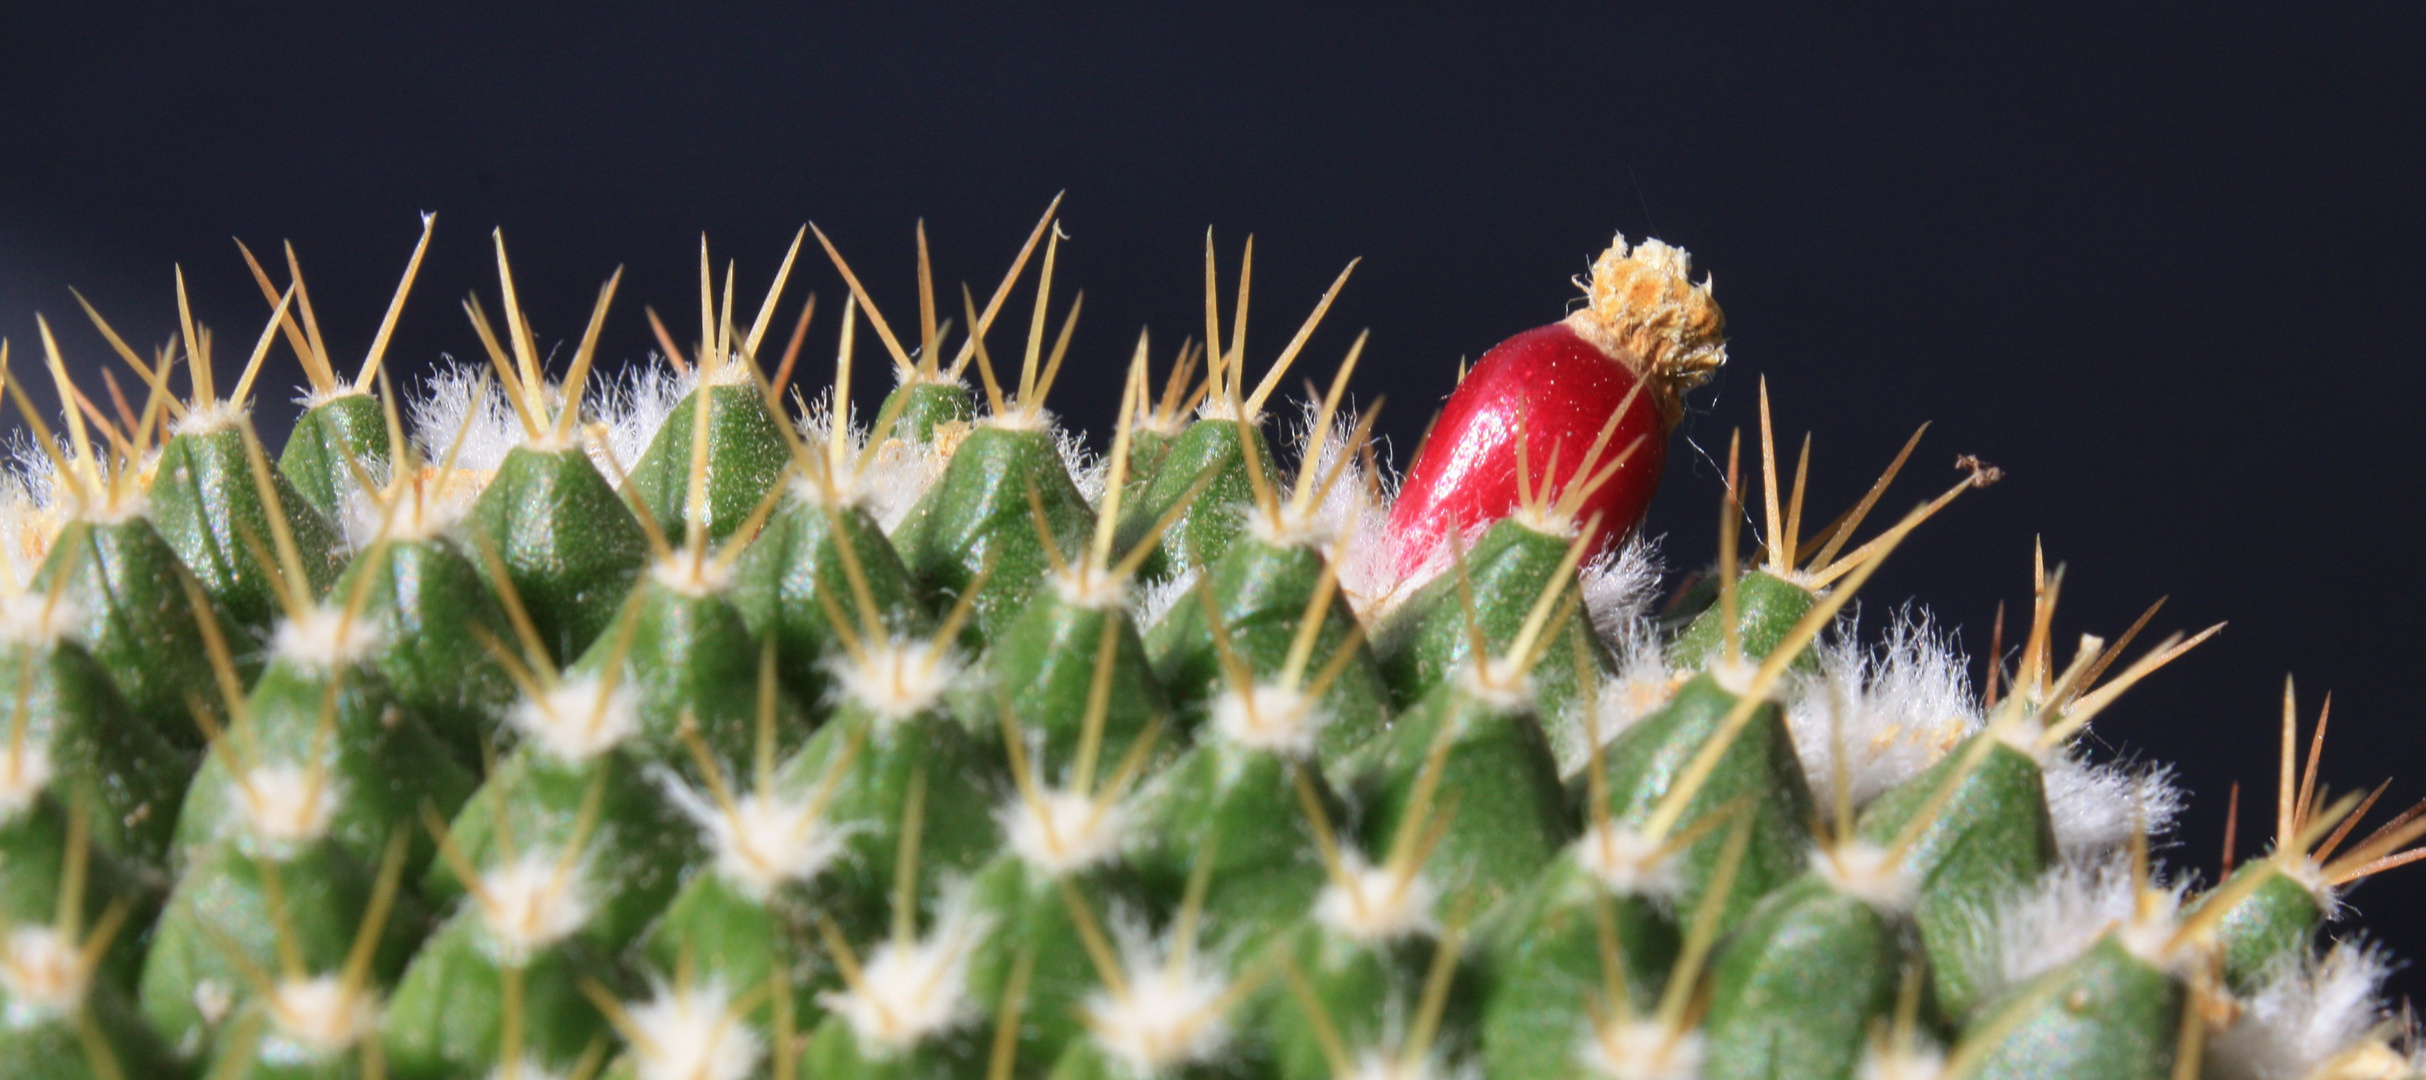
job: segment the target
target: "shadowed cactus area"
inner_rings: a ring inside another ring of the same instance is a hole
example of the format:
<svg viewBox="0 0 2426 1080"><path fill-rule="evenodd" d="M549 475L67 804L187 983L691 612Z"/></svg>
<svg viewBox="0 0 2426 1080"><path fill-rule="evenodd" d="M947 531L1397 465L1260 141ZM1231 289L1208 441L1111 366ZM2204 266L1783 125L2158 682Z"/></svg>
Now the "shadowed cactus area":
<svg viewBox="0 0 2426 1080"><path fill-rule="evenodd" d="M823 1080L827 1078L2008 1078L2350 1080L2418 1076L2426 1057L2348 898L2354 885L2425 855L2426 804L2393 814L2385 790L2330 792L2319 777L2326 725L2286 685L2275 814L2263 855L2204 874L2150 854L2187 798L2162 771L2092 752L2091 725L2125 692L2161 697L2168 665L2222 628L2165 636L2156 618L2059 641L2063 566L2015 549L2029 617L1976 664L1917 606L1865 628L1852 606L1878 567L1997 471L1968 456L1924 501L1897 491L1918 433L1852 508L1806 511L1810 448L1782 455L1764 382L1758 431L1730 447L1715 557L1676 583L1619 509L1647 501L1676 399L1725 359L1716 304L1677 248L1618 240L1595 266L1586 310L1519 341L1625 364L1604 408L1478 364L1496 404L1455 406L1466 465L1419 465L1430 506L1505 509L1408 525L1391 517L1400 477L1370 442L1378 401L1353 400L1360 336L1289 421L1267 416L1311 352L1344 270L1273 358L1245 355L1253 242L1227 280L1208 233L1204 336L1111 358L1075 339L1080 303L1055 282L1057 199L988 290L938 296L921 226L915 302L873 297L822 231L814 237L846 285L828 385L798 394L816 299L786 300L807 228L749 309L701 244L700 320L689 348L652 311L652 365L593 380L620 271L561 350L524 309L501 234L496 287L465 303L477 364L396 389L381 362L431 235L425 229L362 363L338 370L291 249L280 273L243 254L270 311L226 397L179 275L177 336L147 359L86 308L120 365L105 395L74 384L50 326L0 377L39 449L0 495L0 1074L47 1078ZM248 413L255 382L283 350L302 367L308 412L282 446L265 446ZM1066 431L1046 403L1067 377L1121 387L1111 432ZM874 354L894 385L872 417L850 404ZM28 383L78 407L44 416Z"/></svg>

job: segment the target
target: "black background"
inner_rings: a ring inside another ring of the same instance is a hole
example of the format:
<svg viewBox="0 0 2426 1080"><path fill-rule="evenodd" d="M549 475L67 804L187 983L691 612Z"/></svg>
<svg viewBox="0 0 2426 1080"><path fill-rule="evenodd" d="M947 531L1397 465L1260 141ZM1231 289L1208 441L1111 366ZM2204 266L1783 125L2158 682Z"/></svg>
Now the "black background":
<svg viewBox="0 0 2426 1080"><path fill-rule="evenodd" d="M1153 327L1158 361L1200 327L1202 230L1215 226L1229 268L1247 232L1259 243L1251 353L1260 367L1347 258L1366 257L1309 355L1326 372L1359 327L1375 333L1356 390L1393 399L1384 424L1404 459L1462 358L1563 312L1573 276L1616 230L1689 247L1729 313L1734 363L1682 429L1652 522L1681 567L1710 553L1718 486L1707 458L1753 418L1755 377L1767 375L1788 437L1816 430L1815 507L1848 504L1916 423L1936 423L1892 510L1949 480L1953 454L1980 453L2010 476L1928 526L1869 587L1870 611L1918 595L1982 654L1997 601L2025 610L2032 537L2071 568L2059 632L2113 634L2160 594L2159 630L2233 624L2099 721L2106 747L2176 764L2197 798L2168 857L2213 874L2228 785L2245 781L2244 855L2270 830L2280 680L2295 672L2309 709L2331 689L2338 719L2323 776L2337 790L2397 776L2388 803L2426 796L2415 674L2422 651L2419 411L2426 184L2420 153L2426 18L2416 4L2031 6L2012 13L1678 15L1674 8L1407 5L1331 11L1121 6L1039 13L993 7L515 8L198 3L173 12L90 7L0 18L0 327L24 365L41 310L81 366L107 355L64 291L78 286L141 343L168 337L171 263L186 267L201 317L239 355L266 313L228 238L297 245L340 366L366 345L426 208L442 217L391 358L401 374L478 350L456 306L467 289L496 296L487 230L506 229L528 313L545 340L576 336L595 288L618 263L629 268L602 355L635 361L650 349L643 302L691 339L699 232L740 264L747 312L797 225L815 219L853 259L898 325L914 322L911 225L926 218L943 281L987 289L1046 200L1067 188L1061 280L1089 291L1061 411L1099 433L1137 328ZM2426 867L2411 867L2356 893L2369 925L2407 957L2426 957ZM812 247L795 284L838 303L839 279ZM260 410L273 429L293 412L274 392ZM831 315L811 339L830 356Z"/></svg>

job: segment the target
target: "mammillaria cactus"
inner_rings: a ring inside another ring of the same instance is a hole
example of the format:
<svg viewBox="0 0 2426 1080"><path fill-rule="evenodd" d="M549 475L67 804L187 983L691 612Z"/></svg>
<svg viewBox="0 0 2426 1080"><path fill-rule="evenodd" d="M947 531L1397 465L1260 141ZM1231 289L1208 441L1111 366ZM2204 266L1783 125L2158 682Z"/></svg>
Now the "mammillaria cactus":
<svg viewBox="0 0 2426 1080"><path fill-rule="evenodd" d="M179 336L147 362L88 308L143 392L94 404L43 327L43 364L66 409L53 425L6 376L36 448L9 490L0 665L0 1071L34 1077L769 1078L890 1077L2400 1077L2421 1071L2405 1016L2379 997L2388 958L2337 929L2349 885L2419 856L2420 808L2359 833L2380 795L2322 791L2288 690L2273 852L2208 882L2156 864L2149 845L2182 801L2161 772L2092 761L2079 739L2104 708L2216 630L2130 651L2149 619L2067 648L2051 629L2065 574L2039 557L2018 663L1998 649L1976 689L1946 635L1910 608L1867 637L1851 605L1873 572L1931 516L1998 473L1966 456L1951 484L1908 513L1892 513L1910 442L1858 503L1814 530L1805 523L1809 449L1784 473L1765 386L1755 448L1731 447L1715 563L1662 606L1659 560L1639 531L1683 394L1725 360L1718 306L1679 248L1619 240L1594 263L1583 310L1486 353L1399 484L1348 398L1361 336L1293 425L1266 422L1347 271L1259 375L1245 349L1251 244L1226 318L1209 234L1205 333L1158 379L1143 335L1123 370L1116 430L1090 442L1047 410L1080 307L1054 295L1060 235L1049 208L985 303L938 301L920 231L916 335L906 340L821 231L816 238L847 282L831 393L786 400L815 306L804 304L777 362L769 339L803 235L745 328L702 246L699 338L686 351L651 313L663 360L612 379L594 373L619 275L602 288L567 366L553 373L497 236L498 303L465 305L488 366L444 369L400 396L380 364L429 232L356 375L339 375L290 251L285 286L245 254L272 312L226 398L179 276ZM249 393L282 339L306 371L309 409L274 460L248 418ZM863 319L898 381L873 418L850 403ZM987 338L1033 262L1025 341L1013 354Z"/></svg>

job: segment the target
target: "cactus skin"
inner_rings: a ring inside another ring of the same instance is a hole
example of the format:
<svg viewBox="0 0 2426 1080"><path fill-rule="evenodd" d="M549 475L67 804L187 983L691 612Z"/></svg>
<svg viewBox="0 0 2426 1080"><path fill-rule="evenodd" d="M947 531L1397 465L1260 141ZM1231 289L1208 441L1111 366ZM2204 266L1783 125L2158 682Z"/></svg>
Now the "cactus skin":
<svg viewBox="0 0 2426 1080"><path fill-rule="evenodd" d="M513 1059L562 1075L685 1080L1920 1076L1941 1060L1969 1077L2167 1078L2185 1046L2210 1060L2253 1035L2259 1002L2304 994L2375 1009L2369 993L2303 988L2350 877L2415 842L2417 828L2354 840L2337 858L2283 849L2203 892L2135 865L2130 919L2057 927L2034 967L1989 947L2119 878L2123 842L2071 840L2059 770L2098 768L2066 741L2086 710L2155 666L2068 688L2048 643L2051 586L2006 701L1869 701L1896 683L1821 663L1811 645L1921 514L1824 567L1775 551L1762 567L1692 591L1661 621L1601 608L1618 561L1574 569L1633 519L1580 523L1533 491L1517 516L1462 519L1451 570L1405 580L1424 537L1381 522L1375 476L1320 494L1259 422L1185 418L1186 376L1152 404L1132 366L1119 509L1085 495L1042 400L1049 376L986 415L951 377L913 369L887 405L914 459L903 483L846 430L807 450L756 384L716 372L651 435L619 494L531 365L519 385L528 440L488 475L414 475L364 492L345 454L386 460L383 409L368 393L327 396L291 437L269 482L303 557L283 611L255 554L272 545L242 420L178 438L149 488L80 502L27 587L0 596L0 1072L79 1077L476 1080ZM298 1049L265 986L335 973L375 1008L347 1045ZM329 512L365 496L449 502L346 551ZM1694 334L1627 345L1676 360L1661 376L1687 386L1717 362L1707 291L1663 294L1708 318ZM1393 509L1474 508L1493 493L1436 478ZM28 949L108 924L119 936L63 967ZM2395 1062L2395 1042L2368 1012L2342 1061ZM2297 795L2288 840L2318 848L2326 799ZM1577 424L1528 410L1572 478ZM1242 397L1235 349L1207 417L1261 409ZM1849 731L1842 776L1808 732L1835 722ZM1682 269L1682 253L1646 244L1625 273ZM1548 330L1602 355L1573 319Z"/></svg>

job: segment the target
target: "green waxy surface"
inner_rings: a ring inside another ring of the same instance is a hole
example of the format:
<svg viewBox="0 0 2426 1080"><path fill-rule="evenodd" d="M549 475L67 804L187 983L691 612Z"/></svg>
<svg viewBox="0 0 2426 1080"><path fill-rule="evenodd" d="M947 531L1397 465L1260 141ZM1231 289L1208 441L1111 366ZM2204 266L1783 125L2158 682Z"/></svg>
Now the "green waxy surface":
<svg viewBox="0 0 2426 1080"><path fill-rule="evenodd" d="M606 667L621 650L624 666L621 684L636 694L640 734L630 748L637 754L661 760L697 781L697 766L677 733L687 725L695 729L716 756L739 761L752 751L759 707L758 672L760 650L741 613L721 594L676 589L653 575L642 580L627 601L628 650L625 646L626 623L620 622L599 638L570 670L603 678ZM779 743L795 745L804 725L788 699L778 699Z"/></svg>
<svg viewBox="0 0 2426 1080"><path fill-rule="evenodd" d="M387 1073L396 1080L476 1080L494 1075L503 1048L507 974L478 911L467 906L450 918L416 954L386 1006L382 1027ZM559 1071L570 1067L593 1038L610 1033L606 1020L579 989L583 979L596 980L611 990L628 989L628 981L593 945L578 938L558 942L520 961L524 1056Z"/></svg>
<svg viewBox="0 0 2426 1080"><path fill-rule="evenodd" d="M5 988L0 988L0 1010L10 1018L0 1025L0 1063L6 1063L12 1080L123 1080L127 1078L164 1078L181 1076L184 1070L127 998L115 988L101 985L89 993L83 1008L106 1056L105 1063L97 1062L74 1015L21 1015Z"/></svg>
<svg viewBox="0 0 2426 1080"><path fill-rule="evenodd" d="M214 430L175 436L162 448L150 492L149 515L159 533L206 592L223 606L233 623L256 635L264 635L280 609L270 579L278 572L269 510L252 475L240 425L228 425ZM348 552L341 530L274 469L270 476L285 520L316 598L336 579Z"/></svg>
<svg viewBox="0 0 2426 1080"><path fill-rule="evenodd" d="M1427 933L1375 940L1351 939L1315 922L1301 925L1286 943L1290 961L1352 1057L1375 1056L1396 1061L1441 942ZM1312 1022L1311 1010L1282 979L1275 978L1261 996L1262 1013L1256 1018L1270 1047L1274 1074L1287 1080L1329 1080L1334 1074ZM1451 974L1447 1012L1431 1050L1453 1058L1469 1050L1480 986L1477 972L1463 967Z"/></svg>
<svg viewBox="0 0 2426 1080"><path fill-rule="evenodd" d="M1142 425L1133 428L1130 437L1128 465L1126 471L1127 481L1124 487L1124 504L1128 499L1145 497L1140 493L1147 491L1186 427L1181 425L1174 430L1162 430Z"/></svg>
<svg viewBox="0 0 2426 1080"><path fill-rule="evenodd" d="M1124 607L1098 608L1073 605L1048 585L994 641L985 658L997 692L1005 695L1022 730L1044 735L1038 754L1045 761L1068 762L1077 755L1104 634L1111 633L1114 644L1101 733L1101 760L1118 763L1150 726L1171 720L1171 708L1149 662L1146 648ZM1179 734L1166 728L1160 737L1168 740Z"/></svg>
<svg viewBox="0 0 2426 1080"><path fill-rule="evenodd" d="M1454 680L1440 685L1342 766L1343 785L1367 807L1361 839L1377 860L1390 849L1404 822L1437 737L1448 741L1430 810L1431 815L1449 815L1447 828L1426 867L1443 896L1443 912L1463 902L1480 912L1540 872L1571 839L1574 829L1550 750L1530 709L1483 701Z"/></svg>
<svg viewBox="0 0 2426 1080"><path fill-rule="evenodd" d="M80 620L76 635L109 675L132 712L171 745L199 748L204 740L188 706L188 695L215 693L215 682L200 626L181 581L185 572L177 556L148 519L132 518L115 522L70 524L35 577L34 587L47 589L59 574L69 575L60 596ZM213 599L203 616L231 625L224 609ZM238 664L251 667L251 657L241 656Z"/></svg>
<svg viewBox="0 0 2426 1080"><path fill-rule="evenodd" d="M358 556L332 590L332 596L350 598L364 575L371 575L363 611L379 634L370 662L384 679L399 706L422 721L467 764L477 764L483 743L494 739L500 721L517 696L516 687L481 635L511 649L516 638L503 608L479 572L475 558L447 537L391 543L380 561Z"/></svg>
<svg viewBox="0 0 2426 1080"><path fill-rule="evenodd" d="M719 872L709 870L692 874L641 942L641 952L652 969L669 978L688 968L695 978L719 979L726 987L753 987L765 984L772 973L781 970L800 1006L814 992L837 982L814 932L814 913L799 889L787 888L765 897L753 895Z"/></svg>
<svg viewBox="0 0 2426 1080"><path fill-rule="evenodd" d="M1069 476L1049 431L983 424L961 443L942 474L891 537L913 579L936 608L945 606L967 589L991 559L993 570L977 597L972 641L992 638L1016 618L1051 570L1026 494L1032 480L1054 543L1065 560L1077 557L1091 537L1094 514Z"/></svg>
<svg viewBox="0 0 2426 1080"><path fill-rule="evenodd" d="M1054 1059L1064 1046L1086 1034L1075 1009L1102 985L1064 899L1060 880L1007 851L984 866L972 879L971 895L976 911L991 922L989 939L972 957L969 972L971 997L980 1002L1000 1002L1023 953L1032 959L1017 1054L1023 1068ZM1114 904L1134 905L1131 910L1149 910L1134 882L1118 869L1098 868L1076 873L1069 884L1101 924Z"/></svg>
<svg viewBox="0 0 2426 1080"><path fill-rule="evenodd" d="M1472 627L1454 568L1426 583L1393 612L1388 623L1377 634L1384 677L1399 701L1412 703L1471 660L1475 626L1497 655L1512 646L1528 616L1562 564L1570 540L1540 532L1512 518L1493 524L1463 557L1473 608ZM1578 708L1577 666L1570 659L1581 641L1596 670L1607 671L1610 660L1580 605L1564 624L1546 631L1532 676L1538 710L1554 747L1562 752L1561 775L1580 769L1589 743ZM1568 572L1567 588L1577 587L1575 573Z"/></svg>
<svg viewBox="0 0 2426 1080"><path fill-rule="evenodd" d="M2305 954L2327 914L2312 889L2261 860L2241 867L2219 890L2256 874L2267 878L2239 900L2214 926L2213 934L2222 951L2225 978L2235 989L2246 992L2254 988L2275 966L2287 958Z"/></svg>
<svg viewBox="0 0 2426 1080"><path fill-rule="evenodd" d="M2111 933L2080 956L2020 987L1965 1025L1965 1038L1990 1040L1986 1045L1964 1049L1981 1053L1970 1076L1984 1080L2032 1080L2049 1077L2085 1080L2160 1080L2172 1074L2184 999L2181 985L2126 950Z"/></svg>
<svg viewBox="0 0 2426 1080"><path fill-rule="evenodd" d="M343 497L360 487L348 463L348 454L374 483L383 479L389 453L388 430L380 403L369 394L348 392L314 405L298 418L278 459L278 470L308 504L333 520L341 521Z"/></svg>
<svg viewBox="0 0 2426 1080"><path fill-rule="evenodd" d="M511 449L475 502L464 525L471 540L466 552L488 573L488 561L478 545L484 542L505 567L507 575L557 664L580 655L611 623L647 559L647 540L636 518L579 448L543 450L521 445Z"/></svg>
<svg viewBox="0 0 2426 1080"><path fill-rule="evenodd" d="M1474 931L1481 958L1484 1004L1478 1021L1483 1065L1488 1076L1529 1079L1572 1076L1577 1044L1595 1021L1594 1008L1605 1008L1606 988L1616 981L1638 1016L1652 1011L1681 946L1678 929L1657 904L1641 896L1616 895L1584 868L1570 849L1483 918ZM1603 927L1622 969L1615 981L1602 965Z"/></svg>
<svg viewBox="0 0 2426 1080"><path fill-rule="evenodd" d="M859 507L839 508L833 515L805 497L787 496L770 515L763 529L734 565L730 598L754 636L776 638L781 679L802 701L820 700L831 680L823 664L846 651L826 610L828 600L854 634L864 634L864 624L837 537L845 538L883 627L894 633L923 633L931 620L898 554L873 517Z"/></svg>
<svg viewBox="0 0 2426 1080"><path fill-rule="evenodd" d="M985 1076L991 1048L987 1025L973 1022L940 1037L930 1038L904 1049L863 1041L849 1022L839 1015L828 1015L803 1037L797 1075L822 1080L929 1080L933 1078L963 1078L977 1080Z"/></svg>
<svg viewBox="0 0 2426 1080"><path fill-rule="evenodd" d="M918 857L921 880L972 872L997 850L1002 840L993 811L1008 790L1008 778L995 746L972 737L959 721L933 709L900 719L881 719L856 702L846 702L803 748L777 769L777 790L803 798L823 784L840 755L855 743L858 747L840 773L825 813L828 827L848 831L848 855L832 868L820 891L833 898L834 915L850 929L876 926L874 913L889 910L906 811L914 779L923 776L925 786Z"/></svg>
<svg viewBox="0 0 2426 1080"><path fill-rule="evenodd" d="M1897 924L1865 902L1839 892L1815 876L1808 876L1768 896L1739 926L1715 958L1710 973L1710 1003L1705 1017L1706 1053L1703 1075L1711 1080L1770 1078L1777 1080L1851 1080L1870 1040L1874 1023L1892 1014L1902 976L1904 947Z"/></svg>
<svg viewBox="0 0 2426 1080"><path fill-rule="evenodd" d="M55 796L46 792L30 805L0 821L0 937L18 926L54 925L66 879L71 811ZM130 907L125 927L112 942L101 963L101 980L131 994L135 987L146 947L141 934L157 917L170 880L156 868L126 859L108 850L88 848L80 926L89 932L114 903L123 901Z"/></svg>
<svg viewBox="0 0 2426 1080"><path fill-rule="evenodd" d="M580 808L593 783L601 785L598 817L587 835L574 878L592 909L579 934L606 952L618 951L635 938L671 899L686 869L699 859L695 825L670 803L661 784L649 776L646 764L620 749L611 749L584 762L568 763L527 745L506 756L450 825L451 841L478 872L492 872L512 857L561 859L579 824ZM449 860L432 863L422 888L434 904L460 898L466 891Z"/></svg>
<svg viewBox="0 0 2426 1080"><path fill-rule="evenodd" d="M1310 779L1333 822L1346 818L1341 805L1311 762L1293 763L1271 751L1240 746L1225 739L1212 739L1196 744L1158 774L1137 794L1131 812L1139 825L1127 859L1151 891L1173 909L1181 903L1191 872L1208 873L1204 906L1207 925L1219 927L1235 952L1250 955L1265 938L1292 925L1310 911L1327 878L1313 826L1302 811L1292 771L1299 768L1316 770Z"/></svg>
<svg viewBox="0 0 2426 1080"><path fill-rule="evenodd" d="M14 739L23 724L25 740L46 750L53 772L49 790L90 807L93 843L148 867L164 867L181 797L198 761L193 751L171 744L133 716L103 668L78 643L62 640L45 645L19 644L0 646L0 739Z"/></svg>
<svg viewBox="0 0 2426 1080"><path fill-rule="evenodd" d="M1685 828L1745 797L1753 820L1748 849L1723 912L1722 925L1733 925L1765 895L1805 872L1814 804L1782 714L1773 703L1763 703L1718 760L1702 787L1690 798L1676 828ZM1704 674L1683 685L1667 705L1624 730L1608 746L1604 767L1610 819L1621 825L1641 825L1714 733L1738 699ZM1725 830L1712 829L1677 855L1685 887L1677 902L1681 910L1696 910L1716 873Z"/></svg>
<svg viewBox="0 0 2426 1080"><path fill-rule="evenodd" d="M746 521L791 462L789 447L756 386L745 383L710 386L706 495L708 539L721 542ZM698 390L681 398L638 461L631 465L626 484L669 537L679 537L686 517Z"/></svg>
<svg viewBox="0 0 2426 1080"><path fill-rule="evenodd" d="M358 860L370 865L378 860L393 831L403 826L412 837L407 873L416 873L436 855L434 841L414 825L425 804L443 815L453 813L473 791L476 779L419 720L398 710L383 681L369 669L350 669L337 679L333 699L329 693L332 677L281 659L266 670L246 702L251 734L235 738L233 751L209 755L189 788L175 831L178 849L188 851L248 834L243 798L229 761L246 770L278 765L311 768L315 751L333 807L329 835ZM326 737L319 734L324 710L333 703L333 727Z"/></svg>
<svg viewBox="0 0 2426 1080"><path fill-rule="evenodd" d="M1981 906L2037 880L2059 858L2039 768L2026 754L1999 743L1959 782L1930 823L1917 834L1905 856L1904 868L1919 885L1913 919L1930 964L1930 989L1940 1015L1961 1017L1977 1004L1984 973L1974 969L1985 960L1974 945ZM1974 746L1969 741L1950 750L1940 762L1878 797L1864 809L1857 828L1861 838L1880 845L1893 844L1935 797Z"/></svg>
<svg viewBox="0 0 2426 1080"><path fill-rule="evenodd" d="M1321 553L1306 547L1277 547L1242 536L1209 572L1203 586L1214 597L1233 652L1252 674L1267 681L1278 677L1324 568ZM1181 709L1201 713L1217 695L1234 689L1222 661L1200 597L1193 593L1180 597L1145 639L1167 691ZM1317 757L1331 765L1388 726L1390 693L1379 664L1366 644L1358 643L1357 653L1320 700L1329 719L1317 737ZM1305 670L1308 681L1332 659L1356 625L1355 616L1344 599L1333 595Z"/></svg>
<svg viewBox="0 0 2426 1080"><path fill-rule="evenodd" d="M974 420L974 408L967 387L957 382L929 381L922 378L897 385L889 394L879 410L879 416L899 405L891 436L911 442L927 442L933 439L938 428L953 423L967 424Z"/></svg>
<svg viewBox="0 0 2426 1080"><path fill-rule="evenodd" d="M288 855L254 857L233 844L215 844L192 854L159 920L141 976L139 998L142 1011L158 1033L183 1056L206 1053L221 1030L197 1004L198 989L233 1006L250 999L254 991L245 971L281 972L280 939L282 932L308 973L340 970L369 906L374 887L373 872L332 840L321 840ZM419 909L408 897L400 896L385 926L370 969L374 985L391 985L418 943ZM284 904L273 905L263 875L263 865L274 866L276 890Z"/></svg>
<svg viewBox="0 0 2426 1080"><path fill-rule="evenodd" d="M1776 648L1798 620L1819 600L1806 588L1757 569L1741 576L1737 584L1738 650L1747 661L1758 662ZM1688 669L1704 669L1719 659L1724 650L1724 606L1715 600L1687 625L1670 647L1670 661L1673 666ZM1815 663L1807 651L1794 662L1806 668Z"/></svg>
<svg viewBox="0 0 2426 1080"><path fill-rule="evenodd" d="M1136 498L1123 498L1118 531L1118 548L1125 551L1144 538L1152 525L1195 490L1200 478L1210 472L1211 478L1165 533L1158 552L1147 559L1140 573L1151 580L1210 566L1220 560L1244 531L1244 516L1254 497L1238 423L1203 421L1192 424L1176 438ZM1271 488L1280 487L1269 446L1259 427L1254 429L1257 457Z"/></svg>

